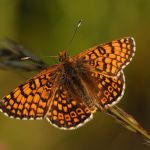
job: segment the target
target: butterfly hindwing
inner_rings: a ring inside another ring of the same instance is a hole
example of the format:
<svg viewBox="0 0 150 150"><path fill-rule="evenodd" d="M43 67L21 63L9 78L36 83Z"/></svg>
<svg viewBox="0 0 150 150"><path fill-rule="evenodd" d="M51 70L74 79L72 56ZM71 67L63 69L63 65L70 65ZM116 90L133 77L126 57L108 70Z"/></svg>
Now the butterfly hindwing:
<svg viewBox="0 0 150 150"><path fill-rule="evenodd" d="M80 126L81 126L91 119L93 116L93 115L89 108L82 103L80 103L78 99L74 98L72 94L67 89L64 84L60 84L57 89L52 101L50 109L46 116L47 121L51 123L53 125L62 129L74 129Z"/></svg>
<svg viewBox="0 0 150 150"><path fill-rule="evenodd" d="M84 69L86 70L81 70L80 76L82 81L84 84L87 90L87 92L92 100L92 101L96 107L100 110L107 109L113 106L118 103L122 96L123 96L125 88L125 79L123 71L122 70L119 74L119 76L109 76L104 74L98 73L96 70L95 72Z"/></svg>
<svg viewBox="0 0 150 150"><path fill-rule="evenodd" d="M99 92L97 94L98 99L96 100L98 104L104 108L106 108L106 109L111 107L118 103L122 97L124 93L125 87L125 79L123 71L122 71L119 76L113 77L106 76L101 74L97 74L93 73L92 76L97 79L95 79L97 84L96 84L99 90Z"/></svg>

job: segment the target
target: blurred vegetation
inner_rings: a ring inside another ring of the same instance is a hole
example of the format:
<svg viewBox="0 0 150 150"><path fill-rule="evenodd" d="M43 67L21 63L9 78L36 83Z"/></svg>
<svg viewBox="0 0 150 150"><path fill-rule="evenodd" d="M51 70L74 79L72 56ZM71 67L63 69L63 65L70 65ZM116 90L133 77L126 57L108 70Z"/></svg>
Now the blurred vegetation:
<svg viewBox="0 0 150 150"><path fill-rule="evenodd" d="M27 0L0 0L0 39L7 37L11 38L19 42L36 55L39 56L51 65L57 62L51 58L45 57L48 56L57 55L59 51L66 48L69 41L70 40L76 25L79 19L83 18L83 23L81 27L69 49L69 54L72 55L76 54L96 44L98 44L125 36L132 36L136 39L137 49L135 57L129 66L125 69L126 81L126 90L125 95L119 104L119 106L131 114L146 128L150 130L150 119L149 115L150 105L150 95L149 91L150 77L150 52L149 48L150 38L150 33L149 29L150 25L150 0L128 0L124 1L116 0L81 0L71 1L67 0L61 1L56 0L52 1L45 0L41 1ZM78 130L68 131L62 131L51 126L45 121L25 121L13 120L6 117L1 112L0 131L0 150L32 150L34 149L39 150L43 149L48 150L52 149L57 150L80 150L84 149L127 150L125 149L132 150L148 150L149 148L140 138L122 127L109 117L101 113L96 113L94 119ZM1 97L8 93L12 89L16 87L31 75L14 73L10 71L0 71L0 95Z"/></svg>

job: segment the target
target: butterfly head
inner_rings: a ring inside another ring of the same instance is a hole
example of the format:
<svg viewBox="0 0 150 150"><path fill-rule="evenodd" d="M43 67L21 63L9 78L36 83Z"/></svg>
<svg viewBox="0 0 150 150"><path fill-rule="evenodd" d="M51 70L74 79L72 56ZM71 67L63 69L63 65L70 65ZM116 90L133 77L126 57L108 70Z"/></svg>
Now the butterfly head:
<svg viewBox="0 0 150 150"><path fill-rule="evenodd" d="M65 50L63 50L59 52L59 62L60 62L64 61L67 57L67 54Z"/></svg>

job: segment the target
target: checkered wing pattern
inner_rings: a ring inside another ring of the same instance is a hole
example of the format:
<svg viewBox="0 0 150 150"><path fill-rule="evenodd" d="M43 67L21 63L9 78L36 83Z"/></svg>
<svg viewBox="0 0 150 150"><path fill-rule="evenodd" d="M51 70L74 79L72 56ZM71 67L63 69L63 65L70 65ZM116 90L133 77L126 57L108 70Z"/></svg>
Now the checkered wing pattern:
<svg viewBox="0 0 150 150"><path fill-rule="evenodd" d="M94 94L98 96L97 97L96 101L98 104L98 106L102 106L102 108L106 108L107 109L111 107L117 103L119 102L122 97L124 93L125 87L125 79L123 71L121 71L120 75L115 77L112 77L106 76L102 74L100 74L96 72L91 74L92 78L96 83L94 84L96 85L98 89L96 94Z"/></svg>
<svg viewBox="0 0 150 150"><path fill-rule="evenodd" d="M66 88L65 84L60 84L53 98L50 109L46 116L47 121L49 122L56 127L63 129L73 129L77 128L81 126L91 119L93 116L93 115L89 108L83 103L82 103L72 95L72 93Z"/></svg>
<svg viewBox="0 0 150 150"><path fill-rule="evenodd" d="M83 52L76 56L75 57L76 61L82 66L88 66L90 69L91 70L97 71L103 74L114 76L118 74L118 72L126 66L131 60L134 55L135 51L135 42L133 38L131 37L127 37L119 40L114 40L114 41L90 48L90 49Z"/></svg>
<svg viewBox="0 0 150 150"><path fill-rule="evenodd" d="M51 101L51 96L53 93L54 85L55 87L54 83L57 78L56 69L56 67L52 67L47 70L44 71L26 82L18 87L8 95L2 98L2 99L0 102L0 110L6 115L12 118L23 119L40 119L44 117L50 105Z"/></svg>

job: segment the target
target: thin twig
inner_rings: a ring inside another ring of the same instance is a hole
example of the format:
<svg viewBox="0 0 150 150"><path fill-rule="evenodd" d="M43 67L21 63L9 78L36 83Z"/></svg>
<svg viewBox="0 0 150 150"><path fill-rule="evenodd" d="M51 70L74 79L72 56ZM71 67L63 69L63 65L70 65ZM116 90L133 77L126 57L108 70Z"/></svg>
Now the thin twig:
<svg viewBox="0 0 150 150"><path fill-rule="evenodd" d="M125 127L131 131L138 134L142 136L149 142L150 142L150 136L149 132L144 129L132 116L127 113L122 109L117 106L115 106L109 109L105 110L105 113L112 116L114 118Z"/></svg>

